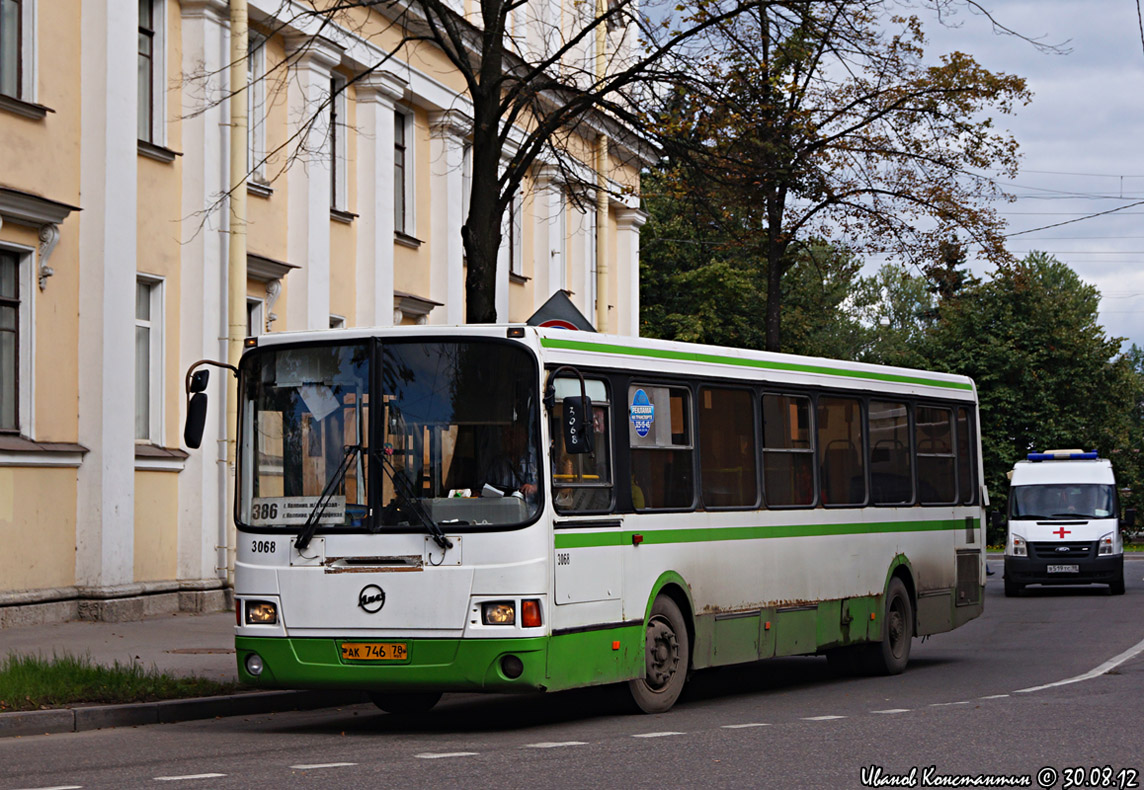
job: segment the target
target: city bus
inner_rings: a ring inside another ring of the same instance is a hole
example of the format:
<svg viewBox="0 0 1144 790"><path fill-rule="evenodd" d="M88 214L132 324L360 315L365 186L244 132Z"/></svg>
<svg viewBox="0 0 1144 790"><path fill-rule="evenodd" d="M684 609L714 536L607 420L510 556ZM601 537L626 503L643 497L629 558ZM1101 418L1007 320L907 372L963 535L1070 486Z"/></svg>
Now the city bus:
<svg viewBox="0 0 1144 790"><path fill-rule="evenodd" d="M782 656L820 655L841 673L900 674L909 660L912 638L954 629L982 613L984 576L983 485L975 385L970 379L942 373L523 325L473 325L354 329L272 334L248 339L239 369L235 587L237 663L242 682L264 688L362 690L391 714L427 712L445 692L546 692L613 683L636 712L663 712L673 707L691 671ZM204 404L188 408L188 436L200 430ZM188 372L188 392L205 389L205 380Z"/></svg>

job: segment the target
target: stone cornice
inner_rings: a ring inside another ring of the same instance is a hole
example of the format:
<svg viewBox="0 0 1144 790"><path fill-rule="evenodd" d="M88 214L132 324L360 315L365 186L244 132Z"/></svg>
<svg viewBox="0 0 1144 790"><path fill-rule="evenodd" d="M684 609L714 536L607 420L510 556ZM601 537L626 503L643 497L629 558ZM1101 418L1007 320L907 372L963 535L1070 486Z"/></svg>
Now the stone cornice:
<svg viewBox="0 0 1144 790"><path fill-rule="evenodd" d="M358 102L373 101L392 104L403 99L409 86L407 81L399 76L385 71L375 71L354 82Z"/></svg>
<svg viewBox="0 0 1144 790"><path fill-rule="evenodd" d="M344 54L343 48L320 36L314 36L302 34L290 34L284 37L287 57L293 67L303 66L315 68L326 71L331 71L340 65Z"/></svg>
<svg viewBox="0 0 1144 790"><path fill-rule="evenodd" d="M79 207L48 199L34 194L0 186L0 220L12 222L38 228L44 224L59 224L73 211L80 211Z"/></svg>
<svg viewBox="0 0 1144 790"><path fill-rule="evenodd" d="M452 137L464 139L471 135L473 128L473 119L465 113L455 109L451 109L429 114L429 122L431 137Z"/></svg>

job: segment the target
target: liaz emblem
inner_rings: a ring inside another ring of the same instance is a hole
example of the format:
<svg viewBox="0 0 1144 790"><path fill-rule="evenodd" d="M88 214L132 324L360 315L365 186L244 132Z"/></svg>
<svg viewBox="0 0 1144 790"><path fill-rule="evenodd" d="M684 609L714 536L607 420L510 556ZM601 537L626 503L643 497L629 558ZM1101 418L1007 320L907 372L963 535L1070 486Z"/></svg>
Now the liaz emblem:
<svg viewBox="0 0 1144 790"><path fill-rule="evenodd" d="M371 614L376 613L381 610L385 602L385 593L383 589L376 585L371 585L364 586L359 593L358 606L366 612Z"/></svg>

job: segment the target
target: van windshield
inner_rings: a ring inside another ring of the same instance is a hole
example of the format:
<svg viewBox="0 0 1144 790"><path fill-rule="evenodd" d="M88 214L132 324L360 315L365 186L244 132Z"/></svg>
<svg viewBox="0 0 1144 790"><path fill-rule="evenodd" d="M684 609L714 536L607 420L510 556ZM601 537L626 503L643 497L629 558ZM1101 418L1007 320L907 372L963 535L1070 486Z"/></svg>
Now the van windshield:
<svg viewBox="0 0 1144 790"><path fill-rule="evenodd" d="M1010 493L1010 518L1019 520L1045 519L1110 518L1116 513L1116 494L1114 486L1098 484L1046 484L1041 485L1015 486Z"/></svg>

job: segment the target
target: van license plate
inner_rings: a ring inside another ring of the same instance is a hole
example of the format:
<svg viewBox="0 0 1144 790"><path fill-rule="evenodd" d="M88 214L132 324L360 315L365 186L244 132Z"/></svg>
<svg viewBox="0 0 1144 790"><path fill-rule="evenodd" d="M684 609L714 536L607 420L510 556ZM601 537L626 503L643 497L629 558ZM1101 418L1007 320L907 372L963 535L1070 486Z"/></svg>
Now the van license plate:
<svg viewBox="0 0 1144 790"><path fill-rule="evenodd" d="M1079 566L1076 564L1057 564L1055 565L1047 565L1047 573L1079 573Z"/></svg>

